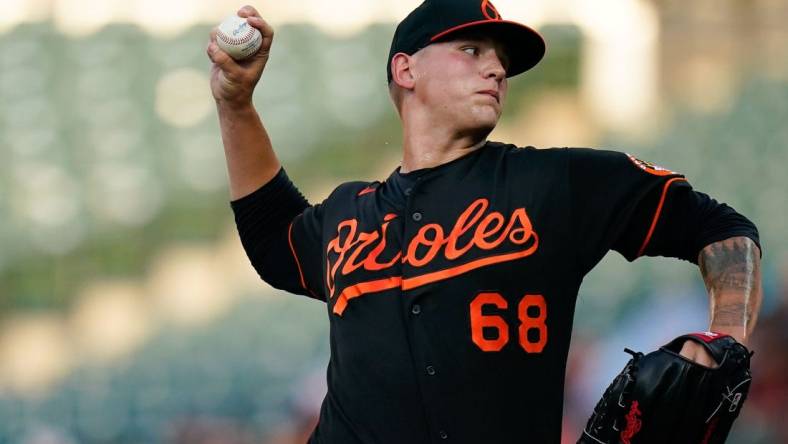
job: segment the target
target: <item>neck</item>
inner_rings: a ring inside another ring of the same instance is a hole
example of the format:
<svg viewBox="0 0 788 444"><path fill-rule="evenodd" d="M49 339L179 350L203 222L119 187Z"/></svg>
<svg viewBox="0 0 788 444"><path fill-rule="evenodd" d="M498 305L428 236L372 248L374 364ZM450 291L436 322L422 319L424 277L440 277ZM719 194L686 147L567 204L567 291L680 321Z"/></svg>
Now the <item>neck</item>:
<svg viewBox="0 0 788 444"><path fill-rule="evenodd" d="M401 163L400 172L405 173L418 169L434 167L451 161L482 147L486 142L486 137L490 131L461 132L454 128L438 125L433 122L428 118L414 118L410 119L403 119L403 158Z"/></svg>

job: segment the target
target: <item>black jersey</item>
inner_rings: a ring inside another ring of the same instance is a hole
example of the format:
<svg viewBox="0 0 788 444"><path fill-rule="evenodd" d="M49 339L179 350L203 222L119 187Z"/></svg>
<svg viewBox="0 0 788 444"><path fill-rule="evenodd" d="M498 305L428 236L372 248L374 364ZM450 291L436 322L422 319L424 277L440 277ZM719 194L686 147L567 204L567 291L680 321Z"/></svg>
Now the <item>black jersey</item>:
<svg viewBox="0 0 788 444"><path fill-rule="evenodd" d="M583 278L612 248L631 261L642 255L668 255L694 262L702 246L739 234L758 240L755 226L729 207L692 190L684 176L620 152L579 148L538 149L488 142L485 146L440 166L401 174L398 167L384 182L344 182L319 204L309 205L282 171L261 189L232 203L244 247L260 276L274 287L325 301L330 325L330 359L327 370L328 388L310 443L346 444L365 443L560 443L564 378L576 298Z"/></svg>

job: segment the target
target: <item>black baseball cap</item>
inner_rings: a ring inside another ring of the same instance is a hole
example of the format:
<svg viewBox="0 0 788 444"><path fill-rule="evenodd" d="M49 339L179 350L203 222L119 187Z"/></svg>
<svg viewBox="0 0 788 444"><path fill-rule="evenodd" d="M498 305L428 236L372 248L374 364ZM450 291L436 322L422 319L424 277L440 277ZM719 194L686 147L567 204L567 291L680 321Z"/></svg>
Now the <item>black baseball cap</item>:
<svg viewBox="0 0 788 444"><path fill-rule="evenodd" d="M536 65L543 57L546 49L544 39L532 28L516 22L503 20L494 5L488 0L426 0L397 25L392 42L386 68L389 84L392 79L390 64L394 55L401 52L411 55L432 43L449 40L462 31L473 29L489 35L503 43L510 61L507 77L511 77L526 71Z"/></svg>

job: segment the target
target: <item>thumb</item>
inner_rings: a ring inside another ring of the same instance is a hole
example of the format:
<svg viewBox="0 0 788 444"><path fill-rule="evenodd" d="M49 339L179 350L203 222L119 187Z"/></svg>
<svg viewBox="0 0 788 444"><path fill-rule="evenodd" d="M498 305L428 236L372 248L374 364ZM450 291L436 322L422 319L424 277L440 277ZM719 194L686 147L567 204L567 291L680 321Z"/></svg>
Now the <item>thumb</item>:
<svg viewBox="0 0 788 444"><path fill-rule="evenodd" d="M212 62L225 72L237 72L240 68L233 58L228 54L219 48L215 41L209 43L206 51L208 56Z"/></svg>

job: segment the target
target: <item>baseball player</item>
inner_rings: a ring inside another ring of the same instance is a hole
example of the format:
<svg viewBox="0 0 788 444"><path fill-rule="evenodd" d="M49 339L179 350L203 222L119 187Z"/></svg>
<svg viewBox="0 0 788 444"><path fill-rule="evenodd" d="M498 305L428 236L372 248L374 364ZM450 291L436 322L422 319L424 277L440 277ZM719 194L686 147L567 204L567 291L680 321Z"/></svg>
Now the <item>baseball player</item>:
<svg viewBox="0 0 788 444"><path fill-rule="evenodd" d="M426 0L398 25L385 64L390 93L402 123L403 149L402 163L383 181L342 183L321 203L310 204L286 175L252 102L252 93L266 65L275 32L251 5L237 12L263 33L263 46L253 58L238 63L217 47L213 35L206 52L213 63L211 85L216 102L230 179L231 203L242 244L256 272L273 287L325 302L330 326L330 359L327 369L328 389L310 443L556 443L560 442L564 377L576 297L584 276L612 249L631 261L641 256L670 256L698 264L711 298L711 334L725 337L737 345L746 344L756 322L760 299L760 245L756 226L730 207L694 190L683 175L616 151L582 148L536 149L486 140L500 118L510 78L535 66L545 54L545 40L529 26L504 20L489 0ZM721 363L701 340L682 339L675 355L708 369ZM637 428L640 412L631 411L629 433Z"/></svg>

